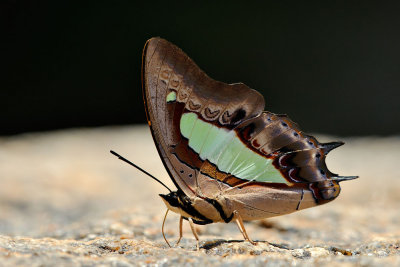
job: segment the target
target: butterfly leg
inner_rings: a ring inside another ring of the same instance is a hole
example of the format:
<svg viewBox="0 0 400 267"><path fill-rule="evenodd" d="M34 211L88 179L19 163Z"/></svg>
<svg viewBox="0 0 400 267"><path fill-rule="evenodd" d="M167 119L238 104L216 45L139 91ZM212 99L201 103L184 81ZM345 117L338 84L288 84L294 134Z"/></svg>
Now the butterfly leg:
<svg viewBox="0 0 400 267"><path fill-rule="evenodd" d="M181 240L183 235L182 228L183 220L183 216L180 216L179 227L179 238L176 244L174 245L177 246L180 242Z"/></svg>
<svg viewBox="0 0 400 267"><path fill-rule="evenodd" d="M162 225L162 234L164 238L164 239L170 248L171 248L171 246L167 239L166 238L164 232L164 227L167 215L169 211L169 209L166 210L168 211L166 211Z"/></svg>
<svg viewBox="0 0 400 267"><path fill-rule="evenodd" d="M234 213L235 222L237 223L239 229L243 236L245 240L249 241L251 244L256 245L256 242L252 241L249 237L244 226L243 221L238 211L235 210L233 213Z"/></svg>
<svg viewBox="0 0 400 267"><path fill-rule="evenodd" d="M199 250L199 238L195 229L192 218L188 218L188 219L192 232L196 239L197 243L197 250Z"/></svg>

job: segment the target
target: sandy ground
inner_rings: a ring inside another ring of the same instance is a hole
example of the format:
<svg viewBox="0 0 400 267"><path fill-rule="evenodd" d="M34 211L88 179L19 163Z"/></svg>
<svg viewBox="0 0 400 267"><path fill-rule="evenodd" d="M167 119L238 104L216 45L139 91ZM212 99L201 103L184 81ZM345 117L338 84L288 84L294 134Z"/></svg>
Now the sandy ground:
<svg viewBox="0 0 400 267"><path fill-rule="evenodd" d="M196 244L188 225L184 223L184 237L179 247L169 248L161 235L161 224L166 209L157 194L166 193L166 189L128 165L118 160L109 153L110 148L117 151L161 179L169 186L173 186L158 156L147 126L132 127L113 127L93 129L81 129L31 134L0 138L0 266L13 266L17 265L44 266L108 265L115 266L145 265L154 266L184 265L275 266L349 265L368 266L400 266L400 137L376 138L338 138L318 136L321 141L345 140L346 145L331 152L327 160L329 169L342 175L359 175L361 179L342 183L342 192L338 199L329 204L289 215L261 221L246 223L248 234L259 243L255 246L242 241L242 237L235 224L215 224L197 227L201 241L201 250L196 252ZM166 229L167 238L173 243L177 238L179 215L172 214L167 218Z"/></svg>

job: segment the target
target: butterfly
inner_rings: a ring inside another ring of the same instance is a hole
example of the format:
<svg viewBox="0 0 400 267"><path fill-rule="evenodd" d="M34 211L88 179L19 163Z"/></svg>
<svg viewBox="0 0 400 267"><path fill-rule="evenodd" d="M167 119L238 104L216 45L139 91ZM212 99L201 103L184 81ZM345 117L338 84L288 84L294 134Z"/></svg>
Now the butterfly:
<svg viewBox="0 0 400 267"><path fill-rule="evenodd" d="M169 210L180 214L180 235L177 245L182 237L182 221L188 220L199 247L199 239L193 224L201 225L219 222L236 222L245 240L255 244L249 237L242 221L257 220L287 214L326 203L336 198L340 192L339 182L357 178L357 176L340 176L329 171L325 163L325 158L329 151L343 144L343 142L320 143L313 137L302 132L297 125L285 115L279 115L264 110L265 101L261 94L242 83L227 84L210 78L181 49L164 39L156 37L147 41L143 50L142 67L142 81L143 95L148 123L159 154L168 173L177 189L167 194L159 194L167 207L162 228L164 238L169 246L164 234L164 223Z"/></svg>

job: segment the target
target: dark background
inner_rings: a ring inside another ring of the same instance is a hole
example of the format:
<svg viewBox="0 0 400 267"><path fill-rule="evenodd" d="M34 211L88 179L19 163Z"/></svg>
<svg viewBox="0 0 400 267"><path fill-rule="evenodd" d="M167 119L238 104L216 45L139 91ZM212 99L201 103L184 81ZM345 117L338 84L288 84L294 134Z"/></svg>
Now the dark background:
<svg viewBox="0 0 400 267"><path fill-rule="evenodd" d="M386 1L367 4L362 1L330 4L325 1L314 5L304 2L265 1L259 4L242 1L216 1L212 4L189 1L185 3L146 1L20 1L2 0L0 5L1 27L1 76L0 135L71 127L142 123L146 123L142 100L140 77L141 53L146 39L155 36L160 36L178 45L212 77L225 82L243 82L261 92L266 100L266 109L276 113L286 113L306 131L342 135L388 135L400 133L400 14L399 5Z"/></svg>

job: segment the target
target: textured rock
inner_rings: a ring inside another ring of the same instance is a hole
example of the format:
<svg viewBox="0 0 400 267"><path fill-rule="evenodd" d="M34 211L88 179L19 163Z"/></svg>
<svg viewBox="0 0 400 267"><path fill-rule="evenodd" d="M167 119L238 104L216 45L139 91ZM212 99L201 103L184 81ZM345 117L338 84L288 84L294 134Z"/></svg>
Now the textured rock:
<svg viewBox="0 0 400 267"><path fill-rule="evenodd" d="M400 266L400 193L400 170L397 166L400 155L400 138L354 138L345 140L347 144L328 155L328 165L330 169L343 175L360 175L360 179L342 183L342 192L338 199L326 205L285 216L245 224L249 235L258 242L256 246L242 241L242 237L235 224L215 224L197 227L201 241L201 250L196 252L196 243L186 222L184 224L184 237L178 247L168 248L161 234L161 224L166 209L157 194L166 192L163 187L111 155L108 150L113 149L149 171L173 188L172 183L166 173L156 151L147 127L117 127L109 128L70 130L47 133L29 134L12 137L0 138L0 266L14 266L19 265L42 266L110 265L115 266L147 265L152 266L186 265L273 266L306 266L331 264L371 266ZM171 214L167 219L165 233L170 242L176 242L178 231L178 215ZM327 142L338 138L319 137Z"/></svg>

